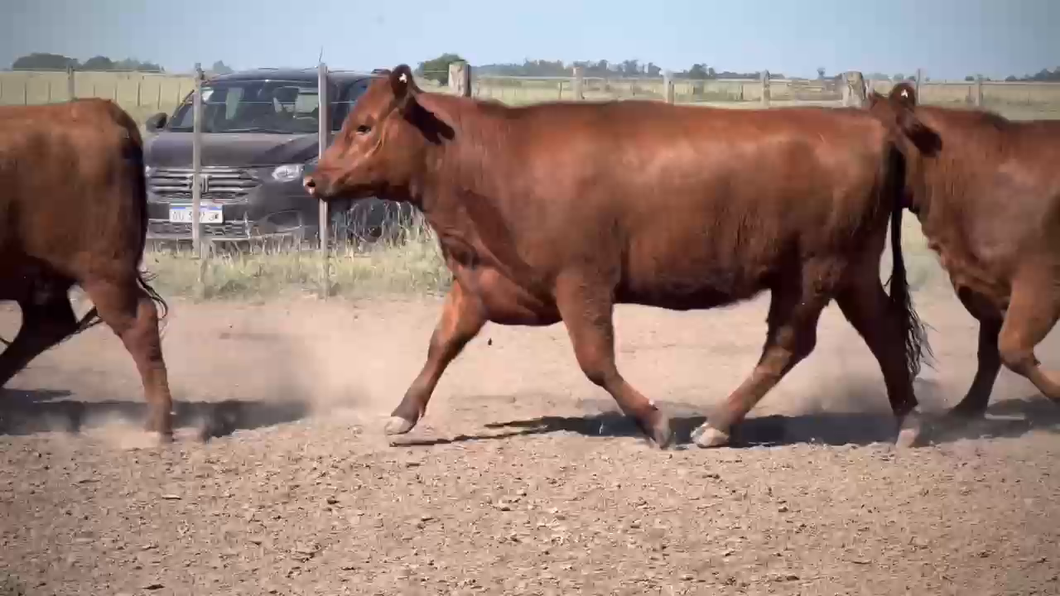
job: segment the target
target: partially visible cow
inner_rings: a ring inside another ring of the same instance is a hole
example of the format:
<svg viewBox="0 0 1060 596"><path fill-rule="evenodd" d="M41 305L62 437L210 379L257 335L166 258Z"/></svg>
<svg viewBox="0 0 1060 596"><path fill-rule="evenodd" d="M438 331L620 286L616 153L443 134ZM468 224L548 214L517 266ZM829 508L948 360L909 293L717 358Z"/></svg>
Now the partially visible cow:
<svg viewBox="0 0 1060 596"><path fill-rule="evenodd" d="M918 428L911 380L918 371L925 334L911 307L900 245L903 163L886 126L862 110L797 109L748 111L673 106L661 102L551 103L514 108L499 103L421 92L405 64L370 85L304 184L315 198L354 198L377 195L413 203L426 215L455 279L430 342L426 363L387 422L387 434L408 433L422 416L441 373L488 321L512 325L565 324L579 364L590 381L604 388L658 446L667 447L673 439L668 417L622 377L615 364L612 309L617 302L684 310L710 308L748 299L765 289L772 290L766 346L752 374L692 437L703 448L729 443L730 431L777 382L814 349L819 313L834 298L880 362L893 412L901 422L900 443L913 442ZM880 262L890 220L895 254L890 297L880 285Z"/></svg>
<svg viewBox="0 0 1060 596"><path fill-rule="evenodd" d="M112 101L91 99L53 105L0 107L0 300L17 301L22 312L22 325L16 337L0 355L0 387L6 383L40 353L102 320L119 336L138 366L149 406L148 428L167 440L172 436L172 405L159 334L156 302L165 310L165 302L148 286L139 269L146 238L146 190L141 137L135 122ZM93 302L93 308L78 321L67 293L77 283Z"/></svg>
<svg viewBox="0 0 1060 596"><path fill-rule="evenodd" d="M885 97L874 92L870 95L868 110L901 131L908 167L908 207L918 218L931 249L937 253L963 306L979 321L978 370L966 395L951 412L955 416L981 417L987 409L990 393L1002 364L1032 382L1037 389L1052 400L1060 400L1060 379L1041 369L1033 348L1045 338L1060 316L1060 121L1011 121L987 111L918 105L913 85L902 82Z"/></svg>

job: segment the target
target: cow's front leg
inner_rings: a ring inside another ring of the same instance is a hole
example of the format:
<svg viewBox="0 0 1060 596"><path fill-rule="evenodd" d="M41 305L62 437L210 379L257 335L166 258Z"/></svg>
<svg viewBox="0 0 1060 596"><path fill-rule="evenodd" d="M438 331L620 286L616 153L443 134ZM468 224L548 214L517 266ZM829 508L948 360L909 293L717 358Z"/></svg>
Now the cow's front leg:
<svg viewBox="0 0 1060 596"><path fill-rule="evenodd" d="M479 301L465 290L458 280L454 280L453 284L445 299L442 315L431 337L426 361L418 376L409 387L400 403L393 411L384 431L388 435L406 434L414 427L422 416L435 387L449 363L458 356L466 344L477 335L487 321Z"/></svg>
<svg viewBox="0 0 1060 596"><path fill-rule="evenodd" d="M666 449L674 442L669 417L652 402L630 385L617 370L615 359L611 288L591 280L568 276L559 282L556 294L557 305L573 346L578 363L588 379L611 395L625 414L633 417L643 432L661 449Z"/></svg>

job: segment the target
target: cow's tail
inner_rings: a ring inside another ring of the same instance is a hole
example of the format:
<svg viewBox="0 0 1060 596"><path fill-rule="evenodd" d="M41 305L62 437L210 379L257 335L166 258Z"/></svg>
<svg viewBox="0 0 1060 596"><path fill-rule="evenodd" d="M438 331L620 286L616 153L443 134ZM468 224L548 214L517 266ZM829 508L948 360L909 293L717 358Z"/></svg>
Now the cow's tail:
<svg viewBox="0 0 1060 596"><path fill-rule="evenodd" d="M891 236L892 272L889 282L889 298L892 311L899 315L899 319L905 343L905 353L907 369L911 380L919 375L922 363L926 363L930 368L933 355L928 338L927 327L921 320L912 303L912 297L908 281L901 240L903 212L905 208L905 159L897 148L891 148L891 154L888 181L891 212Z"/></svg>
<svg viewBox="0 0 1060 596"><path fill-rule="evenodd" d="M168 313L168 304L149 283L155 276L147 270L143 263L143 257L146 249L149 218L147 199L147 185L142 137L134 120L123 112L125 126L130 134L129 152L131 160L135 166L135 181L134 194L140 217L137 271L137 282L139 286L157 306L159 321L165 319Z"/></svg>
<svg viewBox="0 0 1060 596"><path fill-rule="evenodd" d="M136 249L136 279L138 287L148 295L158 308L159 320L164 319L168 313L168 304L149 283L154 277L143 265L143 257L146 246L149 216L147 202L147 186L142 136L136 123L127 113L115 104L112 109L119 125L124 129L125 137L122 149L123 158L132 170L131 176L132 180L131 196L138 219L138 233ZM101 322L97 309L93 306L78 322L76 334L94 326Z"/></svg>

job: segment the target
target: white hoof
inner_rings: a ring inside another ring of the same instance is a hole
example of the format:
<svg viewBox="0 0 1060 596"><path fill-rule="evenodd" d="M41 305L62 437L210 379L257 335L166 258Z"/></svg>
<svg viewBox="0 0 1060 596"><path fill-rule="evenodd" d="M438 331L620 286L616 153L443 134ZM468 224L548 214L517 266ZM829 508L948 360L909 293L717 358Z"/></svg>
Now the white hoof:
<svg viewBox="0 0 1060 596"><path fill-rule="evenodd" d="M387 435L399 435L407 433L416 425L416 421L412 421L396 416L391 416L384 427L384 433Z"/></svg>
<svg viewBox="0 0 1060 596"><path fill-rule="evenodd" d="M916 445L921 437L923 429L923 423L920 414L914 410L905 416L900 425L898 435L895 442L896 448L910 448Z"/></svg>
<svg viewBox="0 0 1060 596"><path fill-rule="evenodd" d="M730 441L730 437L729 433L719 430L705 423L694 430L692 434L692 440L698 447L705 448L718 447L728 445Z"/></svg>

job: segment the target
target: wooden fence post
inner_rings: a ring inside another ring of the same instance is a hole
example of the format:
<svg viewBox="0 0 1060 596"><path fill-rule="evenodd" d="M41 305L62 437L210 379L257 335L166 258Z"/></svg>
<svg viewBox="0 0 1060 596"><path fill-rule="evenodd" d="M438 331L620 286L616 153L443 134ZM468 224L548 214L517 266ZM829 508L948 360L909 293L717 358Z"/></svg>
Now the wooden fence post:
<svg viewBox="0 0 1060 596"><path fill-rule="evenodd" d="M860 108L864 106L866 102L867 96L864 77L862 73L858 71L848 71L843 74L844 85L842 89L842 101L844 107L855 107Z"/></svg>
<svg viewBox="0 0 1060 596"><path fill-rule="evenodd" d="M915 86L915 90L916 100L918 104L921 102L921 84L923 80L923 70L919 67L916 72Z"/></svg>
<svg viewBox="0 0 1060 596"><path fill-rule="evenodd" d="M584 99L583 90L583 78L582 67L574 66L572 69L572 93L574 101L580 101Z"/></svg>
<svg viewBox="0 0 1060 596"><path fill-rule="evenodd" d="M464 97L471 97L471 66L466 62L453 62L448 65L448 85L451 92L456 95Z"/></svg>
<svg viewBox="0 0 1060 596"><path fill-rule="evenodd" d="M763 108L770 108L770 75L768 70L763 70L760 74L761 88L762 86L761 104Z"/></svg>
<svg viewBox="0 0 1060 596"><path fill-rule="evenodd" d="M977 74L975 84L975 92L974 96L975 106L980 108L984 105L983 82L983 76Z"/></svg>
<svg viewBox="0 0 1060 596"><path fill-rule="evenodd" d="M72 101L76 98L75 77L75 73L74 69L69 65L66 70L67 80L67 89L68 101Z"/></svg>
<svg viewBox="0 0 1060 596"><path fill-rule="evenodd" d="M675 93L672 70L667 70L662 74L664 75L663 82L665 102L669 104L675 104Z"/></svg>
<svg viewBox="0 0 1060 596"><path fill-rule="evenodd" d="M326 64L322 62L318 65L318 159L322 157L330 142L330 118L329 103L327 95L328 89L328 72ZM328 241L328 205L322 198L318 203L318 230L320 261L320 290L322 298L327 299L330 294L330 275ZM450 85L452 85L452 65L450 65Z"/></svg>

